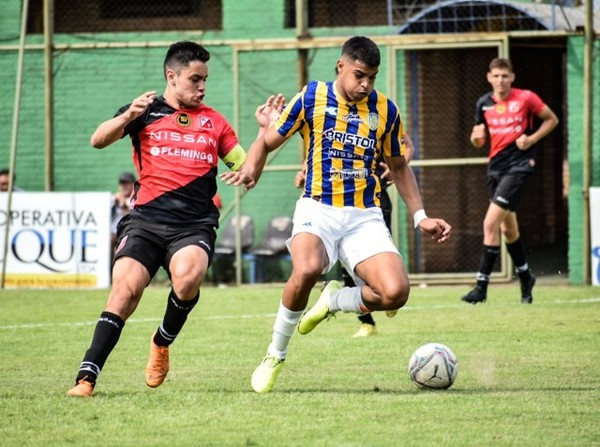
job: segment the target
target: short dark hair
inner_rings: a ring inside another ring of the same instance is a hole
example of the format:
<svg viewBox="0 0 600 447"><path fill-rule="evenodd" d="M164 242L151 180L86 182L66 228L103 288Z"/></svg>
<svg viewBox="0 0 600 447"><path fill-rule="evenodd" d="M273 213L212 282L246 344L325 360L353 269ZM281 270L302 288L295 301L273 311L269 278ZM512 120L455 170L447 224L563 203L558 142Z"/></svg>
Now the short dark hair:
<svg viewBox="0 0 600 447"><path fill-rule="evenodd" d="M354 36L345 42L342 47L341 55L348 57L354 61L358 60L371 68L379 67L381 61L381 57L379 47L370 39L364 36Z"/></svg>
<svg viewBox="0 0 600 447"><path fill-rule="evenodd" d="M8 168L1 168L0 171L0 175L9 175L10 171Z"/></svg>
<svg viewBox="0 0 600 447"><path fill-rule="evenodd" d="M210 54L203 46L191 41L181 41L171 44L164 59L164 74L166 78L167 69L172 69L178 73L183 68L187 67L191 62L196 61L207 62L210 58Z"/></svg>
<svg viewBox="0 0 600 447"><path fill-rule="evenodd" d="M512 64L510 60L506 58L495 58L490 62L489 66L489 70L491 73L492 69L506 69L510 71L511 72L513 72L513 68Z"/></svg>

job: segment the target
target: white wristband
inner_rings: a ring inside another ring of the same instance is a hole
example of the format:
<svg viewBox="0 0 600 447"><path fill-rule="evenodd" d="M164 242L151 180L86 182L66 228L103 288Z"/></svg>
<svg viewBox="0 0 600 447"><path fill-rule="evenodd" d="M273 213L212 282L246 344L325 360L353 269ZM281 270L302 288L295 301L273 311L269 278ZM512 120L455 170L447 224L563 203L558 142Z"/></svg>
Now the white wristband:
<svg viewBox="0 0 600 447"><path fill-rule="evenodd" d="M420 209L414 213L413 218L414 224L414 228L418 228L419 224L422 220L427 219L427 216L424 210L425 209Z"/></svg>

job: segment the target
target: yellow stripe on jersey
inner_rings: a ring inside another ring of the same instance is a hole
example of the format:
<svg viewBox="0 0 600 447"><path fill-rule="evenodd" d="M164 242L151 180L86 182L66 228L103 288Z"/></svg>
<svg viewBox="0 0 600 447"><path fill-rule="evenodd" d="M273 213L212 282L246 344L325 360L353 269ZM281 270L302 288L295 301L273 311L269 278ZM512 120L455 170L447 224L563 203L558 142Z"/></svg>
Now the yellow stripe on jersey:
<svg viewBox="0 0 600 447"><path fill-rule="evenodd" d="M335 207L352 206L363 208L379 206L379 195L381 187L375 174L376 162L382 153L389 157L404 155L405 148L400 139L404 132L399 109L391 100L375 90L364 100L354 103L347 103L335 90L335 84L331 82L311 82L291 100L282 113L276 125L279 133L286 138L298 131L303 138L307 167L304 197L312 197Z"/></svg>

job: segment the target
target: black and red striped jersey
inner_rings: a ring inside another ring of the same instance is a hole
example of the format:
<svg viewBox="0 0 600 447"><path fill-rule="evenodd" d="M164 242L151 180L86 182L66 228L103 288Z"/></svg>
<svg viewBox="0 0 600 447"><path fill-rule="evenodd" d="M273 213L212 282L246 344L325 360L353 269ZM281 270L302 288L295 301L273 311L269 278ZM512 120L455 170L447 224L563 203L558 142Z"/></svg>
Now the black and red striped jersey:
<svg viewBox="0 0 600 447"><path fill-rule="evenodd" d="M533 117L539 114L545 107L545 103L533 91L512 88L507 98L503 100L496 98L491 91L480 98L476 105L475 123L480 124L484 123L490 136L489 164L488 172L493 173L500 173L522 171L531 171L533 167L534 148L524 151L518 149L515 142L518 137L533 127Z"/></svg>
<svg viewBox="0 0 600 447"><path fill-rule="evenodd" d="M226 119L217 111L203 104L194 109L175 109L161 96L155 99L145 112L126 126L124 134L131 137L133 149L133 159L138 175L131 202L134 214L159 222L170 223L202 222L213 221L217 225L219 213L212 200L217 190L216 179L219 158L226 156L238 143L238 139L233 129ZM130 104L120 107L115 116L122 114L129 108Z"/></svg>

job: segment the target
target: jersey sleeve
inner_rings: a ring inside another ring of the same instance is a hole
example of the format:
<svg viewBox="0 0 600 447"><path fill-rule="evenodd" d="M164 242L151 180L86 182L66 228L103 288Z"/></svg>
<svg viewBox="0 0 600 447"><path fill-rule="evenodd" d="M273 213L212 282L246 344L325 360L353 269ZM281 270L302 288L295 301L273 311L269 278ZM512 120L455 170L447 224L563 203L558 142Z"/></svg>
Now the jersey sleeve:
<svg viewBox="0 0 600 447"><path fill-rule="evenodd" d="M305 86L302 90L296 94L284 109L281 114L275 125L276 129L280 135L287 138L300 129L304 121L305 114L304 105L304 94L306 93L307 87Z"/></svg>
<svg viewBox="0 0 600 447"><path fill-rule="evenodd" d="M388 108L388 120L391 120L391 126L389 131L384 138L383 143L383 153L385 157L390 157L403 155L405 154L404 129L399 109L394 104L390 102L390 106Z"/></svg>
<svg viewBox="0 0 600 447"><path fill-rule="evenodd" d="M533 114L537 115L547 106L538 95L532 91L528 91L527 97L526 101L529 109Z"/></svg>
<svg viewBox="0 0 600 447"><path fill-rule="evenodd" d="M222 130L219 137L219 142L218 153L220 158L225 157L239 142L236 134L232 127L227 120L223 116L222 121Z"/></svg>
<svg viewBox="0 0 600 447"><path fill-rule="evenodd" d="M123 138L126 136L134 136L138 134L145 126L144 121L144 117L147 111L127 124L124 129L124 132L121 138ZM117 117L126 112L129 108L132 103L125 105L118 109L118 111L114 114L113 118Z"/></svg>
<svg viewBox="0 0 600 447"><path fill-rule="evenodd" d="M483 106L486 100L487 96L487 95L480 98L479 99L476 104L476 108L474 120L476 125L482 124L486 124L483 108Z"/></svg>

